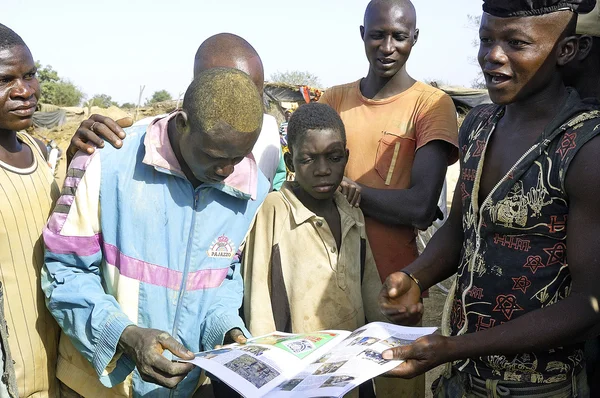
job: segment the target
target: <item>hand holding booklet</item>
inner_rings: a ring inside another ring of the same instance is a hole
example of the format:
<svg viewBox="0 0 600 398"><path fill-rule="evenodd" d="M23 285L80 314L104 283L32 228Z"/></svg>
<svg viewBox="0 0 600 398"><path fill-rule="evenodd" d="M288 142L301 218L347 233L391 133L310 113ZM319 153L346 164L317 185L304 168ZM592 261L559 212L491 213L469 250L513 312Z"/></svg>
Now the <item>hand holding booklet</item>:
<svg viewBox="0 0 600 398"><path fill-rule="evenodd" d="M270 397L339 397L366 381L390 370L403 362L399 360L386 360L381 357L382 352L390 348L410 344L418 338L435 332L436 328L406 327L377 322L363 326L353 332L335 330L321 331L304 334L292 334L277 332L251 339L244 345L234 344L217 349L196 354L195 359L188 361L206 370L247 398Z"/></svg>

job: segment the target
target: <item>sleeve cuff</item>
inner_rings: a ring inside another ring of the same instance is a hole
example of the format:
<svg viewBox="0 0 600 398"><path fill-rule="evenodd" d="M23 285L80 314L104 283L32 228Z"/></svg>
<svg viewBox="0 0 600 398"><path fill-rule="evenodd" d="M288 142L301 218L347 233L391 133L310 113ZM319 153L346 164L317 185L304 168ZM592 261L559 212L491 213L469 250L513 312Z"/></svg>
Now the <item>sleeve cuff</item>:
<svg viewBox="0 0 600 398"><path fill-rule="evenodd" d="M241 318L236 314L221 314L217 315L213 315L213 320L207 324L204 335L202 339L202 344L203 350L211 350L217 345L223 345L225 334L232 329L237 328L241 330L245 337L250 338L251 335L245 326Z"/></svg>
<svg viewBox="0 0 600 398"><path fill-rule="evenodd" d="M92 365L104 385L106 381L114 379L118 375L122 375L123 381L127 376L135 367L132 361L123 355L117 362L115 369L109 375L104 371L115 356L120 337L126 327L134 324L122 313L113 316L108 320L100 336L92 361ZM111 384L114 385L114 380Z"/></svg>

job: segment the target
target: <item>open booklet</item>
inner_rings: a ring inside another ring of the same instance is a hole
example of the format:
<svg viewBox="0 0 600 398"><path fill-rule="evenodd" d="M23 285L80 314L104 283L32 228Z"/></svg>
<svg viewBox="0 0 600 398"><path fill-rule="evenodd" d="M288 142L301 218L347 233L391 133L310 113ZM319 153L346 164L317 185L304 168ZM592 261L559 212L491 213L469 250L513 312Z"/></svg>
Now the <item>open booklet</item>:
<svg viewBox="0 0 600 398"><path fill-rule="evenodd" d="M377 322L363 326L353 332L335 330L321 331L305 334L292 334L277 332L251 339L244 345L233 344L219 349L198 353L190 362L206 370L247 398L269 397L340 397L362 383L394 368L402 362L395 360L389 361L382 358L382 352L392 347L410 344L419 337L435 332L436 328L406 327Z"/></svg>

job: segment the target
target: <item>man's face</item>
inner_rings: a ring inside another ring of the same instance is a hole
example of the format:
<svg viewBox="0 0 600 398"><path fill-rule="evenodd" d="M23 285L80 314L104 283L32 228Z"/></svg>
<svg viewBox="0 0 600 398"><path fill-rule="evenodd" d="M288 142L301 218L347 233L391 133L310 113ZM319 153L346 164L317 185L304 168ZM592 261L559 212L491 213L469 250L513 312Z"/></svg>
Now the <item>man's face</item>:
<svg viewBox="0 0 600 398"><path fill-rule="evenodd" d="M258 137L260 129L252 133L240 133L226 123L221 122L208 132L194 131L194 125L190 124L190 131L181 136L180 146L181 154L185 162L197 179L202 182L211 183L221 182L233 173L235 165L241 162L251 151Z"/></svg>
<svg viewBox="0 0 600 398"><path fill-rule="evenodd" d="M19 45L0 50L0 129L14 131L18 131L31 127L32 123L32 116L35 111L40 92L40 88L39 83L36 77L36 69L34 61L29 50L26 46Z"/></svg>
<svg viewBox="0 0 600 398"><path fill-rule="evenodd" d="M557 59L555 50L560 36L557 32L557 27L552 25L558 20L550 15L529 17L511 18L500 18L484 13L482 17L480 31L480 46L478 56L479 63L484 73L487 88L493 103L504 105L524 100L541 91L551 83L552 79L557 77Z"/></svg>
<svg viewBox="0 0 600 398"><path fill-rule="evenodd" d="M305 192L317 200L331 199L343 178L344 172L348 157L348 153L339 132L331 129L323 129L321 130L310 130L294 144L291 154L286 154L286 161L291 162L295 173L295 179Z"/></svg>
<svg viewBox="0 0 600 398"><path fill-rule="evenodd" d="M391 78L404 67L410 55L412 49L418 37L418 32L415 28L414 15L405 7L397 5L388 5L382 4L369 11L365 18L365 26L361 26L361 36L364 43L366 56L369 62L371 71L381 78Z"/></svg>

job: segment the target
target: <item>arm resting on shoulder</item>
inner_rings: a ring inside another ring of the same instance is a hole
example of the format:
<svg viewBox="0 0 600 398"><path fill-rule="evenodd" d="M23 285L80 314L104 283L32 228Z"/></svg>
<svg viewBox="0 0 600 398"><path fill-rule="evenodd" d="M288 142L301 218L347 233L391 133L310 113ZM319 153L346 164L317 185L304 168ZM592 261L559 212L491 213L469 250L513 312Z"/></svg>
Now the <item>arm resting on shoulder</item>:
<svg viewBox="0 0 600 398"><path fill-rule="evenodd" d="M366 215L388 224L413 226L423 230L429 227L436 218L438 209L437 205L447 170L449 157L454 148L451 144L441 140L433 140L417 150L411 174L411 186L407 189L376 189L362 186L362 198L360 207Z"/></svg>

